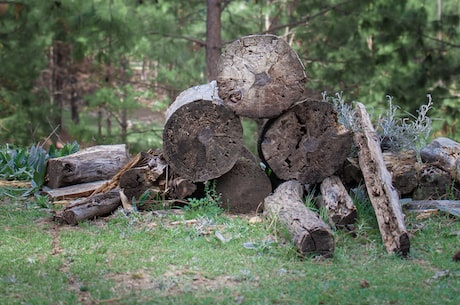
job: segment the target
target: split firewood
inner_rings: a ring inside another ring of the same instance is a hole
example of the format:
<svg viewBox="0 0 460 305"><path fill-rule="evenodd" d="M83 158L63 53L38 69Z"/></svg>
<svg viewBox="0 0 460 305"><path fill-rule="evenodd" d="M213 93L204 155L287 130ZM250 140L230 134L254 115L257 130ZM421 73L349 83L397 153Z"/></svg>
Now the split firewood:
<svg viewBox="0 0 460 305"><path fill-rule="evenodd" d="M320 255L328 257L333 255L335 245L332 230L316 213L308 209L303 200L303 186L297 181L291 180L285 182L278 186L273 194L265 198L264 203L264 214L269 217L279 220L282 225L286 226L299 253L304 256L313 255Z"/></svg>
<svg viewBox="0 0 460 305"><path fill-rule="evenodd" d="M128 161L128 153L125 143L118 145L100 145L87 148L70 155L56 158L49 159L47 165L47 186L54 189L59 187L89 182L111 179Z"/></svg>
<svg viewBox="0 0 460 305"><path fill-rule="evenodd" d="M410 247L410 240L405 225L404 218L397 191L392 185L391 176L385 165L380 146L376 132L371 123L370 118L363 104L357 103L356 107L354 141L358 149L358 157L359 163L364 179L368 194L376 215L384 245L389 253L397 253L405 257L409 253Z"/></svg>
<svg viewBox="0 0 460 305"><path fill-rule="evenodd" d="M404 202L403 207L409 211L418 212L423 212L435 210L438 211L442 211L458 217L460 217L460 200L411 200Z"/></svg>
<svg viewBox="0 0 460 305"><path fill-rule="evenodd" d="M85 183L78 184L52 189L45 186L42 190L42 194L48 196L52 200L62 200L73 199L81 197L85 197L89 196L94 193L97 189L106 184L109 180L103 180L101 181L97 181Z"/></svg>
<svg viewBox="0 0 460 305"><path fill-rule="evenodd" d="M220 177L216 179L216 192L221 195L221 199L223 204L223 208L227 210L231 213L247 213L256 212L261 206L264 199L272 192L272 188L270 180L254 157L250 151L245 148L242 150L244 151L231 170Z"/></svg>
<svg viewBox="0 0 460 305"><path fill-rule="evenodd" d="M268 118L277 116L296 102L302 99L305 90L303 85L306 81L305 68L295 52L286 41L279 37L271 35L254 35L240 38L227 46L219 60L217 81L219 88L219 95L228 107L232 109L238 115L255 118Z"/></svg>
<svg viewBox="0 0 460 305"><path fill-rule="evenodd" d="M355 223L357 216L357 209L348 193L342 183L339 177L335 176L331 176L324 179L320 186L321 194L322 194L320 204L325 207L329 219L332 224L337 227L343 227Z"/></svg>
<svg viewBox="0 0 460 305"><path fill-rule="evenodd" d="M118 190L113 190L109 192L100 194L89 197L73 202L62 210L57 212L54 218L57 222L66 223L70 225L75 225L84 220L94 219L94 218L106 216L110 214L120 206L121 202Z"/></svg>
<svg viewBox="0 0 460 305"><path fill-rule="evenodd" d="M233 111L228 108L218 96L216 82L187 89L178 96L175 101L167 110L163 136L163 151L166 161L176 173L185 178L195 182L202 182L219 177L230 170L234 165L239 156L243 145L242 138L243 132L240 120Z"/></svg>
<svg viewBox="0 0 460 305"><path fill-rule="evenodd" d="M321 101L307 100L297 104L278 117L267 121L260 135L258 146L260 158L273 172L279 178L285 180L295 179L305 184L321 183L323 179L332 175L340 168L348 156L351 148L352 138L351 132L337 122L337 115L332 103Z"/></svg>

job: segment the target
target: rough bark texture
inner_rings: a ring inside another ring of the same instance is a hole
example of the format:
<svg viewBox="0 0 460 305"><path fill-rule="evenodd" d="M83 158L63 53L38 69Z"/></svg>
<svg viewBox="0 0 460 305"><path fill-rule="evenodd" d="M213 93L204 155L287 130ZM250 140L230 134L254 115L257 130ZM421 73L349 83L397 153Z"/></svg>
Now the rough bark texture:
<svg viewBox="0 0 460 305"><path fill-rule="evenodd" d="M435 139L428 145L422 149L420 153L421 157L424 162L428 162L434 165L447 172L455 179L460 182L459 162L460 156L460 143L447 138L440 137Z"/></svg>
<svg viewBox="0 0 460 305"><path fill-rule="evenodd" d="M385 164L392 177L393 186L398 190L400 196L411 195L416 188L418 187L419 183L419 168L416 153L415 151L402 151L404 152L393 153L387 152L383 153L383 156Z"/></svg>
<svg viewBox="0 0 460 305"><path fill-rule="evenodd" d="M332 232L329 226L315 213L307 208L303 201L303 187L298 181L292 180L280 184L273 194L265 198L264 203L264 214L268 216L273 217L281 222L288 230L298 251L302 255L317 255L332 256L334 251L335 245Z"/></svg>
<svg viewBox="0 0 460 305"><path fill-rule="evenodd" d="M231 110L226 107L218 97L216 83L212 83L191 88L181 93L167 111L163 137L163 149L165 159L175 172L183 177L196 182L200 182L217 178L230 170L234 165L240 154L242 147L242 126L240 120Z"/></svg>
<svg viewBox="0 0 460 305"><path fill-rule="evenodd" d="M221 6L222 0L207 0L207 7L206 30L206 75L209 82L216 79L218 74L217 65L220 58L221 52Z"/></svg>
<svg viewBox="0 0 460 305"><path fill-rule="evenodd" d="M81 200L73 203L65 208L64 210L57 212L55 216L55 220L72 225L76 225L83 220L92 219L98 217L105 216L111 213L119 207L121 203L118 190L114 190L107 193L98 194Z"/></svg>
<svg viewBox="0 0 460 305"><path fill-rule="evenodd" d="M322 198L321 204L325 207L330 221L335 226L340 227L352 224L356 221L357 215L357 211L352 199L342 183L339 177L335 176L331 176L324 179L320 187Z"/></svg>
<svg viewBox="0 0 460 305"><path fill-rule="evenodd" d="M219 60L217 81L219 88L219 96L224 100L225 104L239 115L256 118L268 118L277 116L294 103L300 100L303 96L306 79L305 69L294 50L281 38L271 35L253 35L238 39L229 45L224 51Z"/></svg>
<svg viewBox="0 0 460 305"><path fill-rule="evenodd" d="M51 188L57 188L64 186L109 179L119 171L128 161L128 153L125 143L118 145L101 145L88 148L75 153L71 155L57 158L53 158L48 161L47 168L47 173L48 181L47 186Z"/></svg>
<svg viewBox="0 0 460 305"><path fill-rule="evenodd" d="M397 253L405 257L409 253L410 247L409 236L405 227L404 218L396 189L392 185L391 177L385 165L377 136L364 105L358 102L356 106L355 126L354 141L358 149L358 154L359 164L362 171L365 183L370 200L374 208L383 242L386 248L389 253Z"/></svg>
<svg viewBox="0 0 460 305"><path fill-rule="evenodd" d="M343 164L350 152L352 140L351 132L337 122L337 115L332 104L327 102L307 100L294 106L277 118L267 121L261 133L258 144L260 157L273 171L276 176L284 180L295 179L303 183L319 183L325 178L334 174Z"/></svg>
<svg viewBox="0 0 460 305"><path fill-rule="evenodd" d="M216 179L216 191L220 194L224 209L232 213L252 213L262 209L262 201L271 193L272 189L271 183L268 177L255 160L254 156L247 156L251 154L246 148L231 170L222 176Z"/></svg>

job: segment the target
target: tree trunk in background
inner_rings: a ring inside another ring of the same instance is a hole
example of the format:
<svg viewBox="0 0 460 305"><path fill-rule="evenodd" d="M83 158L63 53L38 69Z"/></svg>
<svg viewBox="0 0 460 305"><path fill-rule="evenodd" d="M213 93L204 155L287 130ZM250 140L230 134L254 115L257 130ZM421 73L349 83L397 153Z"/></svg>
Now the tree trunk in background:
<svg viewBox="0 0 460 305"><path fill-rule="evenodd" d="M206 75L208 82L216 79L217 75L217 64L219 60L221 52L221 0L207 0L207 9L206 32Z"/></svg>

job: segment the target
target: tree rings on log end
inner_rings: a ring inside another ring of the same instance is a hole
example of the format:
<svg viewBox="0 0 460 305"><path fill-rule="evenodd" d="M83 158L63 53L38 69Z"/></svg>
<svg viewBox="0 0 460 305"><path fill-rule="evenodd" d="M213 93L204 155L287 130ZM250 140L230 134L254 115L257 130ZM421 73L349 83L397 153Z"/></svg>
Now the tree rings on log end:
<svg viewBox="0 0 460 305"><path fill-rule="evenodd" d="M337 122L337 115L332 103L322 101L306 100L292 107L277 118L267 121L260 136L258 145L260 157L271 169L278 178L285 180L295 179L301 182L310 184L319 183L325 178L334 174L342 165L348 156L352 145L352 133Z"/></svg>
<svg viewBox="0 0 460 305"><path fill-rule="evenodd" d="M163 151L165 159L175 172L183 177L195 182L202 182L219 177L230 170L238 159L243 143L242 139L243 133L240 119L228 108L214 95L202 94L210 88L207 84L189 89L183 92L169 108L175 111L169 111L163 133ZM187 91L193 91L199 94L194 95ZM195 96L201 97L196 101Z"/></svg>
<svg viewBox="0 0 460 305"><path fill-rule="evenodd" d="M305 68L294 50L283 39L273 35L253 35L238 39L229 45L221 55L218 65L218 74L217 79L219 94L225 104L239 115L254 118L269 118L276 117L296 102L302 99L304 92L304 84L306 80Z"/></svg>

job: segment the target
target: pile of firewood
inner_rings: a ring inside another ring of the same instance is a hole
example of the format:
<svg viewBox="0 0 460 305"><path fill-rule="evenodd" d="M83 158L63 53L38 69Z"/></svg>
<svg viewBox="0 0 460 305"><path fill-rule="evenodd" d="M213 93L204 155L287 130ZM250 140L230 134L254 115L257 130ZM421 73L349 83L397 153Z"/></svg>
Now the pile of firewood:
<svg viewBox="0 0 460 305"><path fill-rule="evenodd" d="M88 197L70 204L55 216L58 220L75 225L79 220L106 215L121 205L126 209L146 192L153 192L159 202L178 201L195 195L204 181L216 180L216 190L220 195L225 209L234 213L249 213L263 211L266 216L275 218L287 227L300 254L316 254L332 256L335 246L331 226L340 227L350 225L356 220L357 212L348 191L350 187L363 181L376 214L384 245L390 253L405 255L409 252L410 244L399 199L401 195L423 197L420 190L431 186L423 172L433 167L448 173L448 179L460 181L460 144L453 149L446 140L439 140L422 151L422 157L430 163L420 163L412 153L403 158L382 154L378 138L364 106L358 103L355 110L354 131L349 130L338 123L336 110L330 102L305 99L304 84L306 80L305 70L297 55L284 40L270 34L244 37L230 44L222 55L218 67L219 73L216 81L188 89L181 93L167 111L163 135L163 147L161 151L151 151L139 154L130 160L119 158L118 169ZM258 141L258 157L243 146L243 130L240 117L254 118L263 122ZM328 223L304 205L304 190L318 184L322 196L319 202L327 211ZM57 170L51 165L59 160L51 160L48 166L49 187L56 188L63 185L51 182L61 169L64 173L75 167L67 160ZM358 158L349 158L352 143L358 148ZM273 184L266 172L277 178L278 183ZM107 201L109 208L94 212ZM47 189L51 196L59 190ZM111 152L107 158L112 161L115 156ZM260 165L260 161L266 168L265 172ZM446 145L450 151L445 153Z"/></svg>

